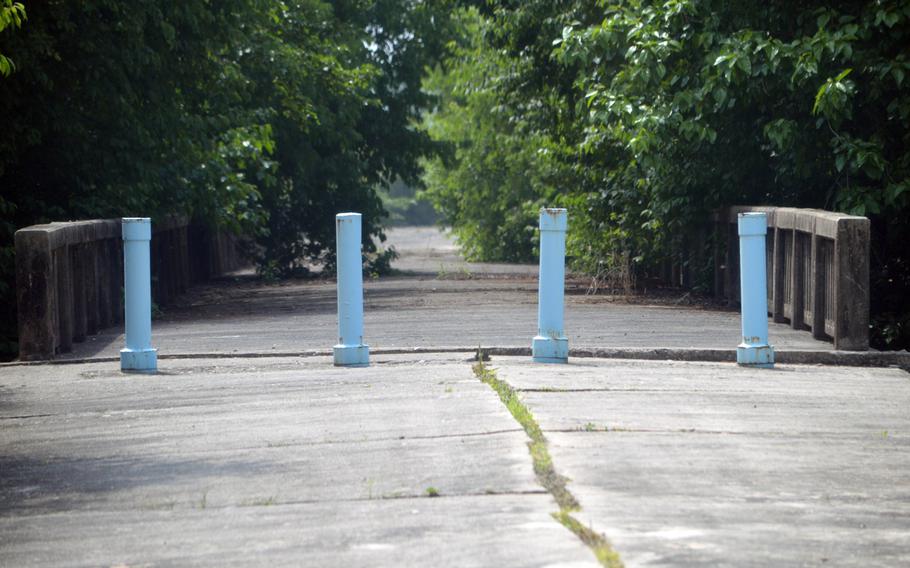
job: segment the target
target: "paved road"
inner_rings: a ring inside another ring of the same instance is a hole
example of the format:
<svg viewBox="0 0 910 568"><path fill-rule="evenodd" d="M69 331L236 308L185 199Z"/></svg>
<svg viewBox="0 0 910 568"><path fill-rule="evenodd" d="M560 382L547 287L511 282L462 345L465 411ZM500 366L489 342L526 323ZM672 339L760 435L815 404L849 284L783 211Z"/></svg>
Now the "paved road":
<svg viewBox="0 0 910 568"><path fill-rule="evenodd" d="M461 259L452 240L434 228L390 229L388 242L402 254L395 266L408 275L365 281L365 336L373 348L476 346L528 347L536 331L537 303L536 266L519 265L471 264ZM196 353L270 352L291 353L309 349L329 349L336 341L336 299L334 282L294 281L268 285L246 276L195 288L153 325L153 341L163 354ZM741 334L738 312L670 304L629 304L604 295L586 296L587 283L581 280L568 283L566 301L566 333L573 348L735 348ZM111 328L77 346L67 357L116 356L123 345L122 328ZM832 350L832 344L814 340L809 333L771 323L770 340L777 349Z"/></svg>
<svg viewBox="0 0 910 568"><path fill-rule="evenodd" d="M197 352L202 359L163 359L158 375L122 375L114 362L0 366L0 566L310 565L315 566L598 566L597 556L578 533L604 534L626 566L907 566L910 554L910 375L900 370L779 365L775 370L747 370L731 364L573 359L569 365L536 365L526 358L494 357L489 366L518 396L507 405L471 371L470 353L374 355L369 369L335 369L326 357L267 357L272 348L306 350L329 347L334 335L334 286L305 282L271 287L248 281L200 288L156 326L155 341L164 353ZM534 327L535 281L513 267L486 267L483 277L466 278L471 268L448 251L441 275L419 270L444 243L403 258L415 275L369 283L367 327L375 346L526 345ZM724 346L738 335L738 319L731 312L626 305L578 294L568 296L569 333L574 346ZM532 463L527 435L515 416L540 424L556 474L567 477L566 489L580 504L573 533L553 516L561 510L548 482L534 475L544 461L538 445ZM775 325L771 335L779 345L831 347ZM119 342L114 333L80 347L79 355L116 353ZM216 353L259 351L259 357L224 358Z"/></svg>
<svg viewBox="0 0 910 568"><path fill-rule="evenodd" d="M169 360L157 376L122 375L112 363L0 367L0 566L265 565L372 566L597 566L593 552L551 516L560 509L535 478L525 434L493 391L474 377L466 354L374 357L370 369L334 369L326 357ZM910 375L900 370L781 365L773 371L748 370L725 364L577 359L567 366L535 365L524 358L494 357L490 365L511 385L544 431L556 472L569 478L567 488L582 505L575 518L608 538L626 566L905 566L910 560Z"/></svg>
<svg viewBox="0 0 910 568"><path fill-rule="evenodd" d="M522 358L496 358L499 377L517 389L550 440L551 455L559 470L573 480L568 486L584 507L580 520L605 533L619 551L627 566L910 566L910 374L900 370L781 365L772 371L740 368L733 364L599 360L583 360L558 368L535 365Z"/></svg>
<svg viewBox="0 0 910 568"><path fill-rule="evenodd" d="M327 358L171 361L158 376L122 375L112 364L0 367L0 566L296 565L300 566L596 566L592 553L549 515L555 510L551 497L536 484L523 433L492 391L474 377L469 364L459 360L385 358L367 369L335 369Z"/></svg>

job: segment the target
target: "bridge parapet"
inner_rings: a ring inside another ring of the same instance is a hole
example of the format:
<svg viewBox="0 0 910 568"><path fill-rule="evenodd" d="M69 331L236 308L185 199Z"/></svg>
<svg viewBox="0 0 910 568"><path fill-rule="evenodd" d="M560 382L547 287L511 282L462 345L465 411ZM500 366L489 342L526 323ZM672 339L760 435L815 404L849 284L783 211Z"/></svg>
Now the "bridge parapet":
<svg viewBox="0 0 910 568"><path fill-rule="evenodd" d="M71 350L74 342L80 342L104 328L123 322L123 259L120 218L62 222L27 227L15 233L19 351L21 360L45 360ZM154 222L151 250L153 299L160 305L166 305L192 284L240 267L243 263L234 236L193 224L185 217L173 217Z"/></svg>
<svg viewBox="0 0 910 568"><path fill-rule="evenodd" d="M732 302L739 302L739 277L738 238L736 226L737 215L743 212L764 211L768 218L768 237L766 243L767 272L769 276L768 297L769 313L777 323L788 323L795 329L809 329L815 338L832 340L837 350L867 350L869 346L869 323L870 289L869 280L870 222L868 218L812 209L735 206L720 211L715 218L718 244L715 255L715 294Z"/></svg>

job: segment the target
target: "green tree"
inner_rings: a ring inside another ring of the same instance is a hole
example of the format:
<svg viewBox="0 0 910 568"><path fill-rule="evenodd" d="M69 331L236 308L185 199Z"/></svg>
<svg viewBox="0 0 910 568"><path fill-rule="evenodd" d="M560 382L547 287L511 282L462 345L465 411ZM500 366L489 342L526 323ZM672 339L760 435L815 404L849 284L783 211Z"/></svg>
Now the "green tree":
<svg viewBox="0 0 910 568"><path fill-rule="evenodd" d="M418 158L432 150L426 135L412 125L428 98L420 89L423 62L441 54L446 45L447 3L409 0L181 0L122 2L118 0L88 0L81 2L50 2L31 12L29 25L16 34L0 33L0 53L15 54L18 72L0 82L0 217L0 299L6 311L2 333L8 354L15 328L12 241L15 228L46 221L97 217L182 214L247 235L258 241L263 271L282 276L300 271L313 261L333 265L334 214L347 209L365 214L364 245L373 252L385 212L373 189L379 179L416 176ZM19 14L19 5L3 0L3 14Z"/></svg>
<svg viewBox="0 0 910 568"><path fill-rule="evenodd" d="M28 18L23 4L12 0L0 0L0 32L9 27L16 28L21 27L22 23ZM0 53L0 76L8 76L15 68L14 62L2 53Z"/></svg>
<svg viewBox="0 0 910 568"><path fill-rule="evenodd" d="M531 191L518 202L538 198L572 207L569 247L580 267L595 273L616 260L635 259L638 273L647 273L717 207L734 204L770 204L833 209L871 216L875 234L873 261L878 345L910 345L910 275L905 244L908 236L910 153L910 98L904 84L910 62L910 4L895 1L730 4L718 0L524 1L490 0L479 7L483 18L474 60L497 61L511 72L494 74L498 81L481 83L508 116L507 124L471 121L480 114L468 105L450 107L449 123L466 125L458 131L429 130L440 140L455 143L461 148L503 146L495 138L514 133L547 154L511 184ZM491 226L460 229L458 223L469 223L471 200L460 193L476 194L476 187L436 183L436 199L457 229L478 243L502 241ZM502 161L473 158L442 165L444 172L431 172L431 180L470 170L478 179L495 178ZM489 199L487 217L507 214L516 200ZM458 58L442 71L466 86ZM555 170L561 183L534 183L541 170ZM524 246L515 240L497 250Z"/></svg>
<svg viewBox="0 0 910 568"><path fill-rule="evenodd" d="M490 23L472 9L459 13L461 35L444 67L438 66L428 73L427 88L439 97L439 105L424 117L424 126L432 137L448 144L448 153L426 162L426 195L443 215L443 221L452 227L469 259L480 260L530 261L534 250L534 229L539 208L554 191L546 165L548 161L547 147L552 145L543 133L535 132L523 121L514 120L517 102L503 86L516 71L513 60L485 47L482 39L490 30Z"/></svg>
<svg viewBox="0 0 910 568"><path fill-rule="evenodd" d="M407 0L361 0L302 6L298 4L286 8L290 17L283 18L278 30L261 38L268 46L258 51L271 59L253 63L258 83L257 97L282 110L275 118L277 147L278 181L264 193L265 205L271 216L260 241L264 248L263 266L270 272L288 274L306 270L307 264L324 263L331 269L334 262L334 214L349 209L363 214L364 249L381 265L389 260L389 253L378 254L376 240L385 240L381 228L386 213L374 188L381 182L400 178L413 182L417 180L419 158L433 151L428 136L412 126L430 99L421 87L424 64L442 55L448 28L448 2L415 2ZM281 54L284 73L276 90L272 80L275 54ZM276 50L276 42L293 48Z"/></svg>

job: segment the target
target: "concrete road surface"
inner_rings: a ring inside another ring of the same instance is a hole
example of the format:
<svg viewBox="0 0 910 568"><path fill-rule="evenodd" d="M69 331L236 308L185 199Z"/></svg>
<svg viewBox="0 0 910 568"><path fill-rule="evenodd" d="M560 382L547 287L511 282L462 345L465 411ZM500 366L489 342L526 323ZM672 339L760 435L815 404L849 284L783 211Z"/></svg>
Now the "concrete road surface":
<svg viewBox="0 0 910 568"><path fill-rule="evenodd" d="M551 497L536 483L524 434L491 390L475 378L468 364L460 360L386 358L365 369L335 369L326 358L168 361L157 376L123 375L112 364L0 367L0 566L33 566L276 565L315 566L598 566L588 548L549 515L556 509Z"/></svg>
<svg viewBox="0 0 910 568"><path fill-rule="evenodd" d="M568 366L547 367L516 358L495 358L499 378L515 387L542 427L558 470L572 480L567 487L585 507L578 519L607 534L627 566L910 566L910 374L900 370L779 365L775 370L744 369L732 364L706 363L579 360Z"/></svg>
<svg viewBox="0 0 910 568"><path fill-rule="evenodd" d="M779 365L773 370L744 369L731 364L573 358L568 365L536 365L527 358L493 356L500 394L473 374L470 353L374 354L368 369L337 369L326 357L274 355L328 349L335 341L335 290L333 282L295 281L272 285L242 276L195 288L154 323L153 342L163 356L158 375L123 375L111 361L73 362L73 358L116 355L124 340L116 328L78 345L67 364L0 366L0 566L551 566L908 566L910 553L910 375L899 369ZM536 330L536 267L466 264L448 237L431 229L392 230L405 274L366 282L366 339L373 347L528 346ZM740 335L737 313L672 303L630 304L585 294L583 281L567 288L566 332L573 348L734 348ZM831 350L831 346L783 326L771 325L771 341L779 349ZM568 494L580 504L572 524L559 514ZM529 447L534 432L537 424L546 438ZM565 475L565 495L551 483Z"/></svg>
<svg viewBox="0 0 910 568"><path fill-rule="evenodd" d="M391 228L388 243L402 253L394 267L407 271L404 275L365 281L365 341L374 348L453 347L529 347L537 325L537 266L468 263L461 259L451 237L432 227ZM175 305L166 308L162 318L153 322L153 343L162 354L260 352L297 353L304 350L329 349L337 342L335 282L295 280L272 284L263 283L248 276L226 279L193 289ZM741 338L739 313L671 302L630 304L605 295L586 295L587 281L569 281L566 292L566 333L572 348L686 348L735 349ZM116 357L123 344L122 327L110 328L78 345L63 358ZM771 323L770 340L777 349L833 350L832 344L813 339L810 333Z"/></svg>
<svg viewBox="0 0 910 568"><path fill-rule="evenodd" d="M114 363L0 366L0 566L289 565L342 566L597 566L593 551L552 516L560 507L535 477L526 433L494 391L475 377L467 354L375 357L369 369L336 369L326 357L165 360L159 375L122 375ZM564 365L536 365L526 358L494 357L489 366L512 387L543 431L556 473L569 477L567 489L581 504L575 518L595 533L603 533L626 566L906 566L910 558L910 375L900 370L779 365L775 370L749 370L728 364L583 359Z"/></svg>

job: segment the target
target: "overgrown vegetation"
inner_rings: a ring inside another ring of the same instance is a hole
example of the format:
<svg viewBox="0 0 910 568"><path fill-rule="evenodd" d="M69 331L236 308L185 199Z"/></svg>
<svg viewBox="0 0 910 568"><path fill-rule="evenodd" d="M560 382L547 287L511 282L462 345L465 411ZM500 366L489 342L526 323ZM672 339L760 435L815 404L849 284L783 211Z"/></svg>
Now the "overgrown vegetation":
<svg viewBox="0 0 910 568"><path fill-rule="evenodd" d="M901 0L732 3L713 0L238 0L27 2L0 0L0 301L3 307L0 352L14 353L13 234L17 228L46 221L111 216L183 214L245 234L257 242L261 272L274 278L303 273L314 263L332 267L333 214L354 209L364 214L364 243L376 271L392 259L380 250L384 207L376 189L396 180L414 189L421 185L473 260L531 261L535 256L537 212L541 206L565 206L572 212L567 252L577 268L614 287L630 289L645 278L718 207L740 203L824 208L866 215L873 219L873 345L882 348L910 347L910 121L910 5ZM402 214L415 203L390 196L385 201Z"/></svg>
<svg viewBox="0 0 910 568"><path fill-rule="evenodd" d="M485 363L488 358L482 349L478 349L473 371L480 380L492 388L517 422L521 425L529 439L528 446L537 480L553 497L559 507L559 511L553 513L553 517L571 531L592 550L600 563L607 568L621 568L623 565L618 554L603 535L580 523L572 514L581 510L580 504L566 487L567 478L557 473L548 449L548 443L539 425L530 410L521 400L514 388L505 381L499 379L494 369L487 367Z"/></svg>
<svg viewBox="0 0 910 568"><path fill-rule="evenodd" d="M0 296L3 312L0 352L14 353L15 321L13 235L15 229L36 223L81 218L183 214L245 234L256 241L262 271L275 278L304 272L310 263L333 265L334 214L349 209L363 213L364 244L378 270L390 257L377 251L384 211L374 188L384 179L418 182L419 158L434 151L427 134L412 126L431 99L421 88L423 69L444 51L448 35L448 1L380 0L207 0L43 2L28 5L0 0Z"/></svg>
<svg viewBox="0 0 910 568"><path fill-rule="evenodd" d="M399 179L384 187L379 192L383 206L388 213L388 226L432 226L437 222L438 218L431 203L425 199L418 196L418 187L408 185Z"/></svg>
<svg viewBox="0 0 910 568"><path fill-rule="evenodd" d="M27 18L24 5L20 2L13 2L13 0L0 0L0 32L7 28L19 28ZM0 76L9 76L11 72L15 69L15 64L12 60L0 53Z"/></svg>
<svg viewBox="0 0 910 568"><path fill-rule="evenodd" d="M580 269L592 274L621 274L628 282L651 273L676 245L721 206L743 204L813 207L866 215L873 219L873 343L879 347L910 347L910 224L910 91L905 86L910 69L910 5L899 0L733 4L716 0L526 1L491 0L470 3L458 13L459 31L450 56L430 74L429 86L442 98L438 108L424 120L429 134L452 147L450 155L429 161L426 190L475 260L530 260L533 256L536 212L541 205L570 207L569 253Z"/></svg>

